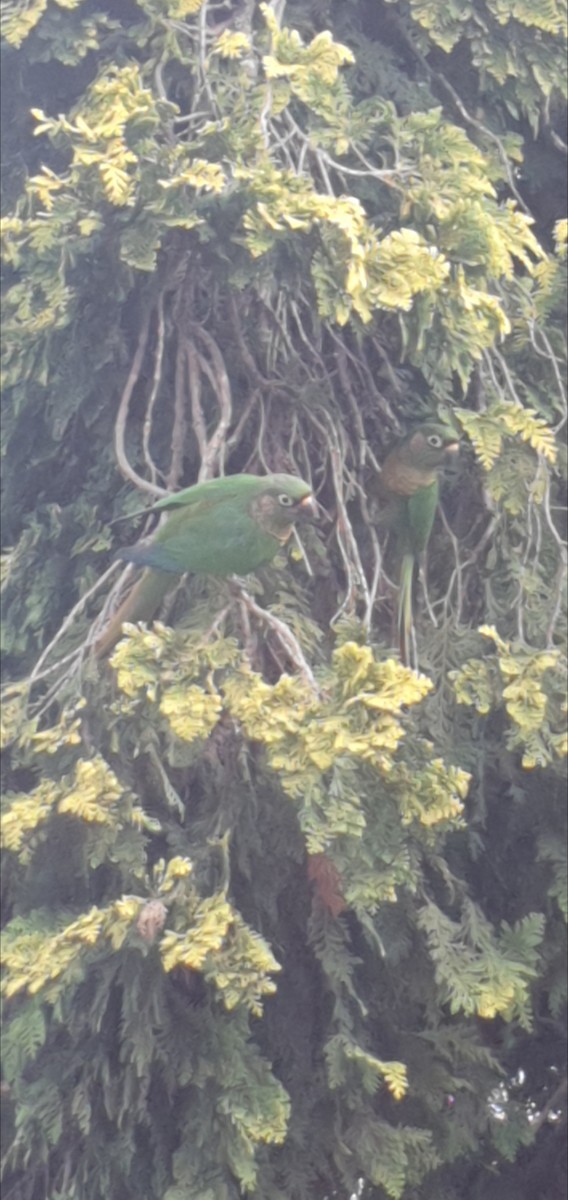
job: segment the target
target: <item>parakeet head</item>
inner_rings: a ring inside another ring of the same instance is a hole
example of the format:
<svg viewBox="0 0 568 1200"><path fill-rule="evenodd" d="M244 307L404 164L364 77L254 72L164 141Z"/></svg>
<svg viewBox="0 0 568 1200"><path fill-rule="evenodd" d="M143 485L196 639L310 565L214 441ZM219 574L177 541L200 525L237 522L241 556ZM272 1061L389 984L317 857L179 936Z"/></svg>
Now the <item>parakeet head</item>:
<svg viewBox="0 0 568 1200"><path fill-rule="evenodd" d="M263 478L259 476L259 491L252 501L249 510L261 527L283 541L287 539L295 522L304 517L317 518L317 504L307 483L300 478L284 474L274 474Z"/></svg>
<svg viewBox="0 0 568 1200"><path fill-rule="evenodd" d="M411 465L426 470L433 470L442 465L448 454L454 454L459 451L459 441L455 430L446 425L432 422L424 424L415 430L408 433L401 444L400 451L401 459Z"/></svg>

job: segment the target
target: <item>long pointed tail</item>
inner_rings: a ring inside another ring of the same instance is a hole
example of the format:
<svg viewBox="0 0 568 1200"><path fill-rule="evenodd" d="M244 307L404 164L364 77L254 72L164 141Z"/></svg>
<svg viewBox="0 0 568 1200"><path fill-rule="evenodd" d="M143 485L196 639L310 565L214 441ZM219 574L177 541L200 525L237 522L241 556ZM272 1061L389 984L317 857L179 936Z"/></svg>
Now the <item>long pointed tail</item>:
<svg viewBox="0 0 568 1200"><path fill-rule="evenodd" d="M143 574L112 618L95 645L95 652L98 659L108 655L120 638L123 622L149 621L155 614L165 596L178 582L179 576L171 573L149 568Z"/></svg>
<svg viewBox="0 0 568 1200"><path fill-rule="evenodd" d="M398 631L401 660L407 666L410 662L410 645L412 625L412 596L415 560L413 554L405 553L402 558L400 570L400 578L398 608Z"/></svg>

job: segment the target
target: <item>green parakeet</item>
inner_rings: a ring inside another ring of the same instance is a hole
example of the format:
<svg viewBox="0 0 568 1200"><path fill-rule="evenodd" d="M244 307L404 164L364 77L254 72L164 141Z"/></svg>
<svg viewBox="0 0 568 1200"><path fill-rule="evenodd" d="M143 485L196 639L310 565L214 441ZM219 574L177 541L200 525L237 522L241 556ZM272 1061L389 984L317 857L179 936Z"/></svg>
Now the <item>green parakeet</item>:
<svg viewBox="0 0 568 1200"><path fill-rule="evenodd" d="M398 630L401 655L404 662L409 662L409 644L412 625L412 596L415 565L421 566L432 528L439 495L438 471L443 465L447 457L460 449L456 432L446 425L426 423L408 433L389 453L383 465L379 480L379 498L387 508L387 519L397 536L397 552L400 562L400 581L398 607Z"/></svg>
<svg viewBox="0 0 568 1200"><path fill-rule="evenodd" d="M167 521L150 540L118 551L117 557L147 568L141 578L112 619L96 645L97 656L102 657L110 651L120 637L123 622L149 621L155 613L164 597L177 582L176 577L188 572L221 576L245 575L270 561L289 537L298 518L305 515L316 517L316 504L309 485L300 478L284 474L260 476L241 474L207 481L163 498L144 512L169 513Z"/></svg>

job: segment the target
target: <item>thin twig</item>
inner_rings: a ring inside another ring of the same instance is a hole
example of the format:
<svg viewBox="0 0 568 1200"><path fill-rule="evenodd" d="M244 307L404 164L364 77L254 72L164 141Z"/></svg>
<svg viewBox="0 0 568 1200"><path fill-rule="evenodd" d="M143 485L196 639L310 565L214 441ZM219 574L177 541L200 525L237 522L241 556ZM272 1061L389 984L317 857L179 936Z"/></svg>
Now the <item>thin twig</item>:
<svg viewBox="0 0 568 1200"><path fill-rule="evenodd" d="M229 313L234 334L237 340L243 362L248 372L256 386L269 386L269 380L264 377L260 371L253 355L247 346L242 327L235 297L233 289L229 294Z"/></svg>
<svg viewBox="0 0 568 1200"><path fill-rule="evenodd" d="M231 604L229 603L218 612L210 625L202 635L202 641L206 643L211 640L214 634L221 625L231 610Z"/></svg>
<svg viewBox="0 0 568 1200"><path fill-rule="evenodd" d="M294 526L292 533L294 539L300 552L307 573L310 578L313 578L314 573L296 527Z"/></svg>
<svg viewBox="0 0 568 1200"><path fill-rule="evenodd" d="M194 342L190 339L184 336L183 343L188 369L189 390L191 403L192 426L197 441L202 464L205 457L207 445L207 435L205 421L201 399L201 373L197 351Z"/></svg>
<svg viewBox="0 0 568 1200"><path fill-rule="evenodd" d="M317 424L327 441L338 513L336 528L337 540L347 574L347 590L346 597L330 623L334 624L356 595L359 587L363 594L367 614L370 610L370 595L357 544L345 504L343 492L343 473L344 465L341 453L337 428L328 413L323 411L322 416L327 425L322 425L312 412L309 418Z"/></svg>
<svg viewBox="0 0 568 1200"><path fill-rule="evenodd" d="M147 346L150 322L150 311L144 316L139 335L138 342L128 377L121 398L115 424L115 451L119 468L122 474L140 490L145 491L155 497L159 497L167 494L167 490L142 478L132 467L128 460L125 447L125 434L130 402L134 389L139 377Z"/></svg>
<svg viewBox="0 0 568 1200"><path fill-rule="evenodd" d="M200 479L210 477L218 467L223 467L225 443L232 417L232 401L230 384L224 360L217 343L210 333L200 325L190 322L189 327L192 334L206 347L214 375L211 381L215 387L220 413L217 425L209 440L205 444L200 474Z"/></svg>
<svg viewBox="0 0 568 1200"><path fill-rule="evenodd" d="M264 399L261 395L260 400L260 424L257 442L257 451L262 465L267 472L270 472L271 468L265 456L263 446L265 431L267 426Z"/></svg>
<svg viewBox="0 0 568 1200"><path fill-rule="evenodd" d="M315 358L316 362L320 369L322 381L327 378L328 372L321 356L311 340L307 335L304 328L296 302L292 298L289 301L289 309L293 316L301 339L308 351L311 357Z"/></svg>
<svg viewBox="0 0 568 1200"><path fill-rule="evenodd" d="M339 348L339 352L346 357L353 366L359 377L363 389L376 399L378 405L395 431L400 431L400 425L393 411L383 395L376 386L372 372L364 356L359 357L353 353L343 338L339 336L329 323L326 327L327 333ZM372 343L387 368L395 391L400 394L400 384L385 353L373 337ZM378 470L378 464L373 454L372 461ZM372 453L368 447L368 454Z"/></svg>
<svg viewBox="0 0 568 1200"><path fill-rule="evenodd" d="M248 421L252 411L257 404L259 399L259 392L256 388L251 394L239 419L233 431L226 441L226 449L229 453L235 446L239 444L243 431Z"/></svg>
<svg viewBox="0 0 568 1200"><path fill-rule="evenodd" d="M143 452L146 463L149 469L152 484L156 485L158 470L152 458L150 451L150 441L152 426L153 413L161 381L165 334L164 307L164 295L162 290L158 298L157 319L157 339L152 386L146 409L143 431Z"/></svg>
<svg viewBox="0 0 568 1200"><path fill-rule="evenodd" d="M312 142L308 134L304 132L294 119L288 110L285 110L285 117L290 127L299 139L305 143L308 149L316 159L329 194L334 195L327 171L328 166L341 175L348 175L357 177L372 178L391 186L395 186L392 179L402 179L411 172L411 168L390 168L385 170L376 168L366 162L366 169L351 168L335 160L326 152Z"/></svg>
<svg viewBox="0 0 568 1200"><path fill-rule="evenodd" d="M364 466L369 448L360 409L352 390L347 368L345 346L337 338L338 346L334 356L337 363L339 376L344 394L348 400L355 428L359 441L358 465L361 470Z"/></svg>
<svg viewBox="0 0 568 1200"><path fill-rule="evenodd" d="M81 646L64 656L48 667L38 673L34 670L34 674L33 683L34 685L46 679L64 666L71 663L76 660L82 651Z"/></svg>
<svg viewBox="0 0 568 1200"><path fill-rule="evenodd" d="M522 401L518 394L506 361L499 351L496 346L492 346L492 352L500 367L507 384L510 394L515 403L522 406Z"/></svg>
<svg viewBox="0 0 568 1200"><path fill-rule="evenodd" d="M279 642L294 664L299 673L315 695L319 696L319 689L314 676L305 658L299 643L292 631L286 623L272 613L260 607L235 576L232 581L237 590L239 598L250 612L254 614L262 623L269 626L275 633Z"/></svg>
<svg viewBox="0 0 568 1200"><path fill-rule="evenodd" d="M463 604L463 584L462 579L463 567L460 561L459 546L459 542L451 527L441 504L439 504L439 510L441 519L445 530L451 542L454 554L455 566L451 576L444 600L444 618L447 618L449 610L449 604L455 580L457 588L457 601L456 624L460 624ZM433 624L437 624L436 619Z"/></svg>
<svg viewBox="0 0 568 1200"><path fill-rule="evenodd" d="M41 668L55 647L59 643L74 621L84 610L90 599L105 585L107 581L117 569L118 564L114 562L107 570L80 599L74 606L63 622L60 628L42 652L29 677L30 687L40 676Z"/></svg>
<svg viewBox="0 0 568 1200"><path fill-rule="evenodd" d="M567 567L566 556L564 554L564 559L560 562L554 583L554 603L551 615L548 624L546 632L546 644L548 649L553 648L555 628L561 612L566 590Z"/></svg>
<svg viewBox="0 0 568 1200"><path fill-rule="evenodd" d="M420 582L422 587L424 601L427 612L434 627L438 628L438 622L433 609L429 596L426 572L423 564L419 563L418 573Z"/></svg>
<svg viewBox="0 0 568 1200"><path fill-rule="evenodd" d="M182 339L178 339L175 366L174 399L174 417L171 440L171 448L170 467L167 478L168 489L174 491L178 486L182 477L186 424L186 348Z"/></svg>
<svg viewBox="0 0 568 1200"><path fill-rule="evenodd" d="M199 40L199 63L201 79L210 104L211 110L218 117L218 109L208 78L207 53L207 40L208 29L207 25L208 7L208 0L203 0L198 16Z"/></svg>
<svg viewBox="0 0 568 1200"><path fill-rule="evenodd" d="M562 428L568 417L568 405L565 385L559 365L557 357L545 332L541 328L537 326L535 320L528 320L528 326L530 339L536 354L550 361L554 373L561 402L562 414L563 414L561 422L555 426L556 434ZM536 339L537 332L542 339L545 349L543 350L538 347Z"/></svg>

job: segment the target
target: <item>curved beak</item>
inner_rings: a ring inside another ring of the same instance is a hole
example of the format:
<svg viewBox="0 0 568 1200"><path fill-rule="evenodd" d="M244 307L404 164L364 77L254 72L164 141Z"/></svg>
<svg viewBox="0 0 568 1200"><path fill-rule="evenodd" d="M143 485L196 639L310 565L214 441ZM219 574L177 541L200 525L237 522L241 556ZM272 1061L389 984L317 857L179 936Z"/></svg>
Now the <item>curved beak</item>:
<svg viewBox="0 0 568 1200"><path fill-rule="evenodd" d="M318 514L319 506L318 502L312 494L310 494L298 503L298 509L299 515L307 519L316 520L318 519Z"/></svg>
<svg viewBox="0 0 568 1200"><path fill-rule="evenodd" d="M459 452L460 448L460 444L458 440L450 443L446 445L445 450L446 453L454 454Z"/></svg>

